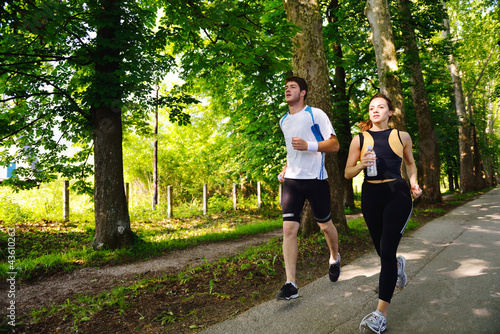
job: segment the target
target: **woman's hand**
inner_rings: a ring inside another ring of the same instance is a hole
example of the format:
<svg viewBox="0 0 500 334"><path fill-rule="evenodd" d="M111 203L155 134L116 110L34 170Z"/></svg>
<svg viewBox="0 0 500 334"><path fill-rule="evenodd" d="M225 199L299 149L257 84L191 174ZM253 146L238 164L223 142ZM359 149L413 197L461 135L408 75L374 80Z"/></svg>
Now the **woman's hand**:
<svg viewBox="0 0 500 334"><path fill-rule="evenodd" d="M411 186L411 193L414 198L418 198L422 194L422 190L419 186L418 184L415 184Z"/></svg>
<svg viewBox="0 0 500 334"><path fill-rule="evenodd" d="M364 169L374 164L376 160L376 157L372 156L367 156L372 153L367 151L362 156L360 160L360 164L362 169Z"/></svg>

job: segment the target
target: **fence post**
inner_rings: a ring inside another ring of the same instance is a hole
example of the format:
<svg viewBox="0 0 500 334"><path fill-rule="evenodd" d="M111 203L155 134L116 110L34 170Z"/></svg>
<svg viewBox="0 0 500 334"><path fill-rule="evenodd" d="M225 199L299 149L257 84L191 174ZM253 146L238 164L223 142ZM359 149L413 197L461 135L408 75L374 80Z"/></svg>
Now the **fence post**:
<svg viewBox="0 0 500 334"><path fill-rule="evenodd" d="M279 205L282 205L282 197L283 185L281 182L279 185L279 195L278 197Z"/></svg>
<svg viewBox="0 0 500 334"><path fill-rule="evenodd" d="M127 207L129 206L129 183L125 183L125 195L126 199Z"/></svg>
<svg viewBox="0 0 500 334"><path fill-rule="evenodd" d="M258 205L258 209L261 209L262 204L261 197L261 182L259 182L261 181L257 182L257 189Z"/></svg>
<svg viewBox="0 0 500 334"><path fill-rule="evenodd" d="M69 181L67 180L63 180L63 221L68 221L69 219L69 207L70 203L69 194Z"/></svg>
<svg viewBox="0 0 500 334"><path fill-rule="evenodd" d="M236 183L233 183L232 191L233 201L233 210L237 210L237 198L236 187Z"/></svg>
<svg viewBox="0 0 500 334"><path fill-rule="evenodd" d="M167 218L172 218L172 205L171 186L167 186Z"/></svg>
<svg viewBox="0 0 500 334"><path fill-rule="evenodd" d="M207 186L205 183L203 186L203 214L206 215L207 213Z"/></svg>

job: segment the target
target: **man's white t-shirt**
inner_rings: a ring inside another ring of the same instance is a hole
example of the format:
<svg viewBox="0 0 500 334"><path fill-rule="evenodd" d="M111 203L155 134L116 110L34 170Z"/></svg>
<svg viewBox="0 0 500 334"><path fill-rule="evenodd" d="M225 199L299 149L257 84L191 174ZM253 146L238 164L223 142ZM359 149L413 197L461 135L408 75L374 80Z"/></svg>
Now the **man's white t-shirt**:
<svg viewBox="0 0 500 334"><path fill-rule="evenodd" d="M317 179L322 180L328 177L325 167L325 153L319 152L303 151L295 150L292 146L292 137L299 137L306 141L317 141L311 129L314 124L318 124L322 135L325 140L336 134L330 121L327 115L320 109L311 107L314 118L314 123L311 115L306 109L307 107L295 114L287 114L281 118L280 123L285 139L287 151L287 166L285 178L296 179Z"/></svg>

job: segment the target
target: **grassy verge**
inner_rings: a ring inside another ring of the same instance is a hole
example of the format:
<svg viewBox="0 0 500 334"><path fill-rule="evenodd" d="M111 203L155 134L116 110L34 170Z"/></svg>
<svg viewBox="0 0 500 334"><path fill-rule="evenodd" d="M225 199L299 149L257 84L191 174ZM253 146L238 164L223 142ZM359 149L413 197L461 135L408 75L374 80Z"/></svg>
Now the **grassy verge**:
<svg viewBox="0 0 500 334"><path fill-rule="evenodd" d="M142 221L131 223L131 228L139 237L141 241L129 249L95 251L91 247L94 230L93 223L85 222L69 222L43 221L32 223L24 223L12 224L0 227L0 250L7 250L9 238L6 228L13 228L15 232L15 249L17 277L24 280L33 278L40 275L54 274L58 272L69 272L79 267L89 266L96 267L131 262L139 259L143 260L160 255L168 251L192 247L201 243L216 242L238 238L244 235L249 235L271 231L281 227L282 223L277 212L260 213L256 212L239 212L224 213L203 216L154 222ZM5 253L0 262L0 278L4 279L9 271L8 258Z"/></svg>

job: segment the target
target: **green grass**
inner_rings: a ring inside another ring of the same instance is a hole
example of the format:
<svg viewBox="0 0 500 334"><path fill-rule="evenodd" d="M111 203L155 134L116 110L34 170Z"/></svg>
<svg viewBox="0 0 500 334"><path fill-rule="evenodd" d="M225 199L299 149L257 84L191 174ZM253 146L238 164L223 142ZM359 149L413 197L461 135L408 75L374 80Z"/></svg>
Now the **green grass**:
<svg viewBox="0 0 500 334"><path fill-rule="evenodd" d="M128 296L133 295L136 291L144 286L144 281L140 281L129 287L121 286L113 289L111 292L104 292L96 295L94 294L83 294L77 295L71 300L68 299L65 303L51 306L50 308L43 308L32 310L30 316L33 322L37 322L42 318L48 317L57 314L64 314L73 319L73 330L78 331L78 322L83 322L88 321L99 311L105 308L112 308L125 309L131 305L127 302Z"/></svg>
<svg viewBox="0 0 500 334"><path fill-rule="evenodd" d="M16 238L15 252L16 260L15 267L19 279L28 279L40 274L62 271L68 272L77 267L88 266L101 266L105 264L114 264L130 262L139 259L148 259L168 251L190 247L203 243L216 242L238 238L244 235L248 235L267 232L282 227L281 218L274 218L253 212L247 213L239 211L233 213L201 216L188 219L172 219L156 222L131 222L131 229L139 236L140 240L137 244L128 249L95 251L91 247L94 230L93 224L87 221L81 222L46 222L9 224L10 228L15 228ZM5 278L10 270L6 254L0 259L0 277ZM7 250L8 238L6 227L1 227L0 232L0 249ZM280 215L275 213L275 217Z"/></svg>

